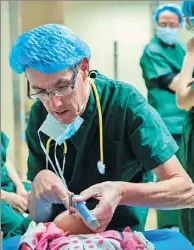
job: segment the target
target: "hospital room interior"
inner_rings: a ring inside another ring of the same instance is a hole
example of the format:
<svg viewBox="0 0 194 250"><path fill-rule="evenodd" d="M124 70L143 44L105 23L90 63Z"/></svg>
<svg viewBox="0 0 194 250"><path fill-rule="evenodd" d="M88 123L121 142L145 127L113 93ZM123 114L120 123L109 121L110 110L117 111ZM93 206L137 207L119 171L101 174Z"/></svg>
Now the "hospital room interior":
<svg viewBox="0 0 194 250"><path fill-rule="evenodd" d="M172 6L176 5L177 10L168 10L178 17L180 22L177 29L176 38L180 45L184 55L175 54L172 60L176 61L181 58L180 69L175 75L179 73L187 50L187 44L193 37L193 33L185 28L185 17L181 11L181 1L161 1L155 0L151 1L1 1L1 131L8 137L9 143L6 149L6 157L14 167L21 181L31 184L27 178L29 149L27 144L26 131L28 126L30 111L35 100L28 98L29 83L25 73L17 74L10 65L10 51L17 37L26 32L39 26L47 24L62 24L66 26L78 35L89 47L91 52L91 56L89 64L89 69L99 73L115 81L123 82L131 85L145 98L145 102L147 102L149 94L153 96L155 92L151 92L148 85L146 84L144 68L149 64L149 59L144 63L143 54L148 45L157 32L157 24L154 18L157 9L161 6L167 5ZM170 115L170 102L176 98L175 95L176 91L163 89L158 94L160 99L158 104L161 108L154 107L161 117L164 113L164 109L168 110L168 114L163 121L169 123L169 127L166 125L165 129L170 129L167 133L172 133L175 141L181 138L181 132L172 132L172 124L176 124L175 119L179 120L178 111L175 118ZM173 214L160 214L155 207L149 209L144 231L164 229L166 227L176 233L183 235L178 224L169 223L158 225L159 216L164 220L169 220L174 216L179 217L179 213ZM180 109L180 116L186 117L188 110ZM170 92L169 97L162 98L162 92ZM184 234L184 238L194 243L188 234ZM23 214L25 218L29 215L29 210ZM194 225L194 212L190 217ZM194 248L186 248L182 247L182 250L189 250ZM164 107L162 111L161 105L164 100ZM154 173L154 181L157 182L157 178ZM143 249L161 249L148 247ZM194 145L194 132L192 141ZM169 57L173 55L169 51ZM128 250L133 249L137 248L128 248ZM181 12L183 21L180 16ZM184 122L183 118L180 123Z"/></svg>

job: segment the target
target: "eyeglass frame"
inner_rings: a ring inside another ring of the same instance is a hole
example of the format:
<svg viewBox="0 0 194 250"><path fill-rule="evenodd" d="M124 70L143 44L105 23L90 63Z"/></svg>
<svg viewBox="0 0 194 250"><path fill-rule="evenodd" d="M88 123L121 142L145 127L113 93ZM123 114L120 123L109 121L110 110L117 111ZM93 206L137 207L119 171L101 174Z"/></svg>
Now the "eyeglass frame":
<svg viewBox="0 0 194 250"><path fill-rule="evenodd" d="M68 86L65 87L71 87L72 89L72 91L75 87L76 80L77 78L78 70L76 66L68 68L70 69L74 72L73 73L71 80L72 84ZM40 93L42 92L40 90L38 93L34 94L30 94L30 83L28 79L27 81L27 96L30 100L31 99L35 100L40 99L35 96ZM60 89L61 89L61 87L56 89L55 89L51 91L44 90L46 91L43 93L47 95L48 98L50 94L54 94L55 96L54 92ZM62 96L64 96L63 94Z"/></svg>
<svg viewBox="0 0 194 250"><path fill-rule="evenodd" d="M161 22L163 23L158 24L160 23L157 23L158 26L162 28L168 28L175 29L179 27L179 25L175 24L171 25L170 23L170 25L167 23Z"/></svg>

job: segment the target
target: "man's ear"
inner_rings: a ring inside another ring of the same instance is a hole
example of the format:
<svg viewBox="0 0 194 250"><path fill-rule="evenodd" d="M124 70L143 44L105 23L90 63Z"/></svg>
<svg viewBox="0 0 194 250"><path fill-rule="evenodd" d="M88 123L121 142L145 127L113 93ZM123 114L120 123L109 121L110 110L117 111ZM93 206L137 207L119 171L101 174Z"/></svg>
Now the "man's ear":
<svg viewBox="0 0 194 250"><path fill-rule="evenodd" d="M85 58L81 61L80 66L81 67L79 67L82 72L84 82L87 78L89 73L89 59L87 57L83 57Z"/></svg>

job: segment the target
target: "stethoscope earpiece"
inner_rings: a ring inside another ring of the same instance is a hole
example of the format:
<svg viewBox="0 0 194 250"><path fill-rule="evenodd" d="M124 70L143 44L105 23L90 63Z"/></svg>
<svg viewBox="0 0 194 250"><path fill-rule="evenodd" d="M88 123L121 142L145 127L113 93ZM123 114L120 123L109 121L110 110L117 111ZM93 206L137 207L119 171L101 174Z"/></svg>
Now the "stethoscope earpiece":
<svg viewBox="0 0 194 250"><path fill-rule="evenodd" d="M95 79L97 76L97 71L93 70L91 72L90 70L89 76L90 78Z"/></svg>

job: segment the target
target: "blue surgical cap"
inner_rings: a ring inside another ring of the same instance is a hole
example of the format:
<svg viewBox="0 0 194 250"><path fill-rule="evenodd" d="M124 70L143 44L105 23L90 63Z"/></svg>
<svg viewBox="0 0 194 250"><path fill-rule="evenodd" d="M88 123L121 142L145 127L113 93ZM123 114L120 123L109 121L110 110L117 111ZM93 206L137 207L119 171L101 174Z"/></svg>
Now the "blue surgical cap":
<svg viewBox="0 0 194 250"><path fill-rule="evenodd" d="M188 17L194 17L194 1L183 1L181 5L183 14Z"/></svg>
<svg viewBox="0 0 194 250"><path fill-rule="evenodd" d="M183 15L181 9L178 5L172 4L167 4L160 6L155 12L153 18L156 23L158 22L158 18L161 13L165 11L170 11L176 14L179 18L179 23L183 23L184 20Z"/></svg>
<svg viewBox="0 0 194 250"><path fill-rule="evenodd" d="M75 34L71 30L65 26L60 24L46 24L33 29L20 35L16 40L11 49L9 57L10 65L15 72L20 74L24 72L26 67L30 67L41 72L46 73L51 73L59 71L65 69L69 67L73 67L81 61L86 56L89 60L91 56L90 50L87 44L83 41Z"/></svg>

